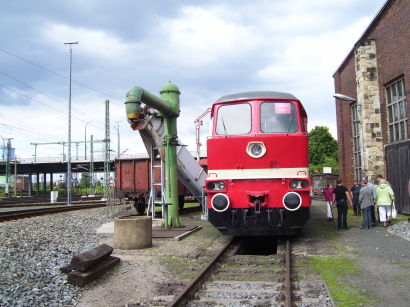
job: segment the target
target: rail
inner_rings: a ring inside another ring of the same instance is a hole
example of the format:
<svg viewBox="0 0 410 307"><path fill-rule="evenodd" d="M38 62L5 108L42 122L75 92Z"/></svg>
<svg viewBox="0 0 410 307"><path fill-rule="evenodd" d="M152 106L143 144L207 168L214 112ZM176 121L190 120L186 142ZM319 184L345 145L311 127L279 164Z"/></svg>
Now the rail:
<svg viewBox="0 0 410 307"><path fill-rule="evenodd" d="M211 260L205 268L192 280L174 300L167 305L167 307L172 307L183 306L192 294L197 289L198 289L212 271L215 265L221 257L228 249L233 243L236 237L232 237L222 248Z"/></svg>
<svg viewBox="0 0 410 307"><path fill-rule="evenodd" d="M0 222L12 220L16 220L40 215L51 214L69 211L88 209L97 208L106 206L106 202L100 202L92 204L77 205L73 205L61 207L46 208L28 209L8 211L4 211L0 212Z"/></svg>
<svg viewBox="0 0 410 307"><path fill-rule="evenodd" d="M212 259L198 274L167 306L171 307L188 305L192 302L194 306L229 305L236 306L240 304L246 305L269 306L275 305L289 307L294 306L293 288L291 274L291 250L290 239L286 238L283 246L285 250L279 257L258 259L258 257L265 257L271 255L266 240L260 241L265 243L262 248L259 244L254 245L254 240L234 238L228 242L224 246ZM271 271L272 267L266 265L276 263L284 269ZM237 264L240 264L240 271L236 270ZM248 274L253 274L250 279ZM212 273L212 280L209 279ZM274 278L269 274L274 274ZM277 246L275 242L275 251ZM255 255L251 258L249 255Z"/></svg>
<svg viewBox="0 0 410 307"><path fill-rule="evenodd" d="M286 266L285 279L285 295L286 299L285 304L286 307L292 307L292 292L291 271L291 251L290 240L288 237L286 240L286 245L285 262Z"/></svg>

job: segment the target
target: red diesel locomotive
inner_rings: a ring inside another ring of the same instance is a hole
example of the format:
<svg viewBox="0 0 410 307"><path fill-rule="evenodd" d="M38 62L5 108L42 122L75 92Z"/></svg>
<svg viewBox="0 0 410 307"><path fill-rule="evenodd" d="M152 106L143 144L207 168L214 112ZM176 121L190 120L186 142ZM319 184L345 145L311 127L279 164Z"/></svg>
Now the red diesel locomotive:
<svg viewBox="0 0 410 307"><path fill-rule="evenodd" d="M258 91L241 93L224 96L213 104L211 113L212 121L212 134L207 141L208 176L206 187L209 221L224 234L242 236L271 236L293 234L303 226L309 218L310 198L310 183L308 167L308 150L307 115L300 101L291 94L271 91Z"/></svg>

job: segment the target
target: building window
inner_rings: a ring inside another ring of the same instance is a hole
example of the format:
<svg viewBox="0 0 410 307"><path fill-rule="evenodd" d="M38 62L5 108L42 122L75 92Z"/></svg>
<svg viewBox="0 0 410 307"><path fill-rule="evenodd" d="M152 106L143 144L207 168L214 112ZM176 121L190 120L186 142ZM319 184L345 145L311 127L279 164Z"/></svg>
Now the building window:
<svg viewBox="0 0 410 307"><path fill-rule="evenodd" d="M406 100L404 86L404 79L402 78L386 86L386 93L387 103L388 117L389 135L389 139L390 143L399 141L406 140L408 135L407 128L406 105Z"/></svg>
<svg viewBox="0 0 410 307"><path fill-rule="evenodd" d="M354 175L356 180L360 180L362 177L362 165L361 152L360 121L359 116L358 107L357 103L352 103L351 106L352 129L353 156Z"/></svg>

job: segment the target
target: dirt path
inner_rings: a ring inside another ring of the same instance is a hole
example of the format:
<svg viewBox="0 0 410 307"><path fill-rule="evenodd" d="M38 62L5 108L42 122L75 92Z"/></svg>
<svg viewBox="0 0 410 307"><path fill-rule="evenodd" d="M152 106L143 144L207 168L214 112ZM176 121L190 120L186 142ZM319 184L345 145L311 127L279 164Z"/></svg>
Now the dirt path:
<svg viewBox="0 0 410 307"><path fill-rule="evenodd" d="M153 239L153 247L141 250L114 250L113 255L121 258L120 264L101 278L83 288L77 307L148 306L160 305L179 291L194 275L201 267L201 263L206 263L223 244L227 239L208 223L200 220L200 215L182 216L184 226L198 225L204 228L181 241L173 239ZM113 235L105 235L100 242L113 246Z"/></svg>
<svg viewBox="0 0 410 307"><path fill-rule="evenodd" d="M362 222L361 217L349 215L353 212L349 212L348 221L349 230L335 230L333 222L327 222L324 202L317 201L312 208L312 217L306 229L304 237L299 239L306 244L307 256L319 257L328 256L333 257L335 268L339 258L346 262L344 269L347 274L341 273L341 279L337 286L345 286L350 297L344 301L337 301L337 297L334 298L338 306L409 306L410 298L409 286L410 282L410 242L397 236L388 233L385 228L378 226L371 229L360 229ZM322 276L330 271L323 263ZM341 289L333 289L330 283L332 295ZM315 267L316 273L321 270L320 265Z"/></svg>
<svg viewBox="0 0 410 307"><path fill-rule="evenodd" d="M301 261L297 270L300 278L310 280L324 280L338 306L409 306L410 296L409 286L410 282L410 242L390 234L383 227L377 227L370 230L360 230L361 218L349 215L348 220L349 230L336 230L333 223L326 221L324 202L315 201L311 210L311 218L302 235L295 239L294 249ZM170 239L154 239L152 248L143 250L129 251L115 250L114 255L121 258L121 264L98 280L85 287L77 306L82 307L121 306L153 306L162 302L179 291L224 243L227 239L208 223L200 220L198 216L184 217L184 225L193 224L203 226L202 230L181 241ZM113 245L112 236L105 236L100 242Z"/></svg>

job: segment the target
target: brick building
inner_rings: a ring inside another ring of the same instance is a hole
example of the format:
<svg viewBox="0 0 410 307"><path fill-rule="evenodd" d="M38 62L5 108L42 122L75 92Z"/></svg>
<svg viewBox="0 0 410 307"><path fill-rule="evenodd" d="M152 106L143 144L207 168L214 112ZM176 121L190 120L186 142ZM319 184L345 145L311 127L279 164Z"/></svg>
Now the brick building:
<svg viewBox="0 0 410 307"><path fill-rule="evenodd" d="M341 64L333 76L335 85L335 93L341 94L348 97L336 98L336 111L339 148L339 159L340 175L346 185L350 186L353 180L366 176L373 179L379 174L385 175L393 187L397 199L396 205L401 212L410 214L409 194L410 190L410 119L410 108L405 98L410 96L410 0L388 0Z"/></svg>

